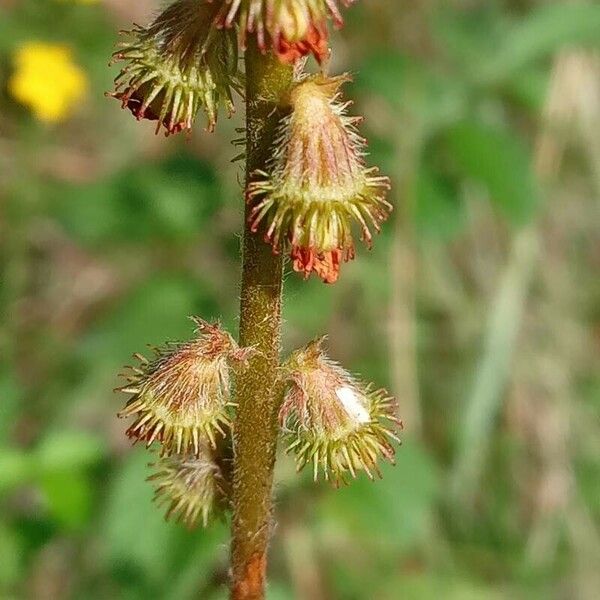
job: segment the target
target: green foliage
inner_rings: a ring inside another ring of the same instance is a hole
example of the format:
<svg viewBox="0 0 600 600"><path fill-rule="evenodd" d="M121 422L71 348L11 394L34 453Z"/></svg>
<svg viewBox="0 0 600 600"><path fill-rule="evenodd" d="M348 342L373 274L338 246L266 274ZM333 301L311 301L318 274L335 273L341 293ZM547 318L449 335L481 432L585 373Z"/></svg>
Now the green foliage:
<svg viewBox="0 0 600 600"><path fill-rule="evenodd" d="M0 491L13 488L18 485L29 480L32 469L31 462L25 454L15 449L9 448L2 448L2 454L0 457Z"/></svg>
<svg viewBox="0 0 600 600"><path fill-rule="evenodd" d="M516 138L509 132L485 126L474 121L459 123L446 132L446 143L451 157L463 177L470 178L486 187L491 198L511 221L518 224L523 224L531 221L536 207L538 195L529 163L529 155Z"/></svg>
<svg viewBox="0 0 600 600"><path fill-rule="evenodd" d="M451 181L423 166L418 174L415 193L416 197L415 222L417 230L423 235L438 239L451 239L463 230L465 223L465 213L463 205L456 199L456 191Z"/></svg>
<svg viewBox="0 0 600 600"><path fill-rule="evenodd" d="M319 506L319 526L324 529L330 528L346 535L355 536L367 546L372 544L375 548L405 552L425 534L429 516L437 494L438 476L436 469L427 453L416 444L410 442L402 445L398 454L395 467L386 464L382 466L383 479L374 483L365 477L361 476L349 486L341 488L337 493L328 495Z"/></svg>
<svg viewBox="0 0 600 600"><path fill-rule="evenodd" d="M102 520L105 559L115 576L129 591L133 598L144 598L144 593L157 594L161 597L184 598L192 597L199 582L208 577L210 571L221 554L219 547L225 539L225 528L217 526L209 531L201 531L193 535L183 529L165 521L163 514L152 501L153 493L152 487L146 480L150 473L147 452L133 452L117 471L109 491L105 513Z"/></svg>
<svg viewBox="0 0 600 600"><path fill-rule="evenodd" d="M141 581L148 580L152 585L167 578L169 565L165 557L172 546L177 530L166 523L161 513L152 503L152 487L145 481L151 472L147 469L148 456L145 452L134 452L115 475L107 504L104 524L107 558L122 577L130 574Z"/></svg>
<svg viewBox="0 0 600 600"><path fill-rule="evenodd" d="M9 527L0 522L0 589L7 589L18 582L22 569L22 544L17 530L13 527Z"/></svg>
<svg viewBox="0 0 600 600"><path fill-rule="evenodd" d="M508 79L530 63L560 50L566 45L597 46L600 42L600 6L592 4L573 4L567 5L551 4L540 6L527 17L510 27L490 61L483 69L483 77L493 81Z"/></svg>
<svg viewBox="0 0 600 600"><path fill-rule="evenodd" d="M196 287L190 279L183 277L164 276L158 275L140 283L122 304L91 329L87 338L83 339L81 350L91 360L99 360L108 359L112 362L127 359L135 352L143 350L147 345L159 345L168 340L187 339L193 326L186 317L197 314L210 317L215 314L216 308L215 302L208 290Z"/></svg>
<svg viewBox="0 0 600 600"><path fill-rule="evenodd" d="M209 165L186 154L176 155L156 164L133 166L93 185L77 186L59 185L56 191L57 214L67 230L85 243L99 245L121 241L134 243L145 242L151 239L156 241L167 240L180 242L192 239L202 233L203 227L215 213L221 204L222 198L213 169Z"/></svg>

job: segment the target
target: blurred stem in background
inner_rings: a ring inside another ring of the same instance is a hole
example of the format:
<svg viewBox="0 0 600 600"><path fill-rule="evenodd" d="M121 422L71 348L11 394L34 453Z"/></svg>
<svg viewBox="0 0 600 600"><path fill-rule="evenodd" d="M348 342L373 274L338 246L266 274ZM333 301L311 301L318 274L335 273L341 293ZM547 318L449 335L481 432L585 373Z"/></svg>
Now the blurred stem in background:
<svg viewBox="0 0 600 600"><path fill-rule="evenodd" d="M423 137L421 125L417 115L408 110L396 118L398 125L395 141L397 171L395 175L395 204L396 210L394 235L390 250L391 298L388 329L389 333L390 364L393 392L396 397L401 399L402 415L406 430L418 436L422 428L422 413L420 399L417 364L416 279L418 255L416 243L415 226L416 181ZM408 102L407 106L414 106L414 102Z"/></svg>
<svg viewBox="0 0 600 600"><path fill-rule="evenodd" d="M471 506L486 462L492 430L502 403L504 391L510 379L511 365L515 364L514 357L530 286L536 271L540 243L538 225L534 223L517 232L513 238L508 262L501 277L493 306L489 318L482 359L477 369L472 392L468 400L454 468L451 477L451 492L457 506ZM554 68L553 82L546 98L545 112L548 122L539 135L533 160L535 173L540 183L547 183L559 170L562 154L562 144L557 145L555 137L548 129L554 121L564 117L565 108L570 113L570 106L565 105L565 77L556 77L560 69L560 58Z"/></svg>
<svg viewBox="0 0 600 600"><path fill-rule="evenodd" d="M393 193L395 210L393 239L390 249L390 297L388 339L390 358L390 371L393 393L401 402L402 414L405 430L418 438L424 427L419 384L417 334L417 299L419 256L416 227L417 182L422 159L421 155L427 134L427 117L423 115L422 101L424 92L422 79L407 76L403 82L402 101L395 105L393 115L387 120L394 124L393 139L395 165ZM429 16L430 0L417 0L404 8L399 18L400 28L399 34L389 33L388 44L397 45L400 38L403 51L426 62L432 50ZM393 21L393 15L382 14L382 26Z"/></svg>
<svg viewBox="0 0 600 600"><path fill-rule="evenodd" d="M274 254L270 246L251 232L247 212L244 223L243 256L240 323L240 343L245 347L253 346L258 351L237 379L237 397L238 405L234 441L235 464L233 494L232 547L232 596L235 600L264 598L268 543L271 531L272 489L278 430L278 409L282 391L277 379L281 338L281 302L283 271L283 260L281 254ZM246 120L247 142L246 156L247 182L255 170L264 169L270 154L280 114L277 109L281 97L291 87L293 68L282 63L274 55L261 53L253 41L246 53Z"/></svg>
<svg viewBox="0 0 600 600"><path fill-rule="evenodd" d="M508 380L528 294L539 249L539 241L534 225L520 230L512 240L509 260L502 275L487 326L482 359L477 369L473 390L467 401L455 466L452 472L451 491L457 505L465 508L471 504L488 456L490 435L502 402L503 392Z"/></svg>
<svg viewBox="0 0 600 600"><path fill-rule="evenodd" d="M500 410L505 388L512 380L517 389L517 413L525 416L523 443L532 447L532 453L538 457L539 471L534 476L536 480L527 553L528 560L535 565L550 564L555 557L564 525L578 560L578 595L589 598L591 590L600 584L593 567L600 556L600 542L587 507L578 496L572 480L571 423L577 410L572 391L574 365L581 358L582 347L569 349L569 339L581 340L581 335L571 334L564 303L577 287L577 281L568 286L567 262L560 255L566 251L556 239L553 223L561 220L560 207L553 207L547 220L520 230L513 237L509 259L501 279L489 320L483 355L468 403L456 461L451 477L451 489L456 505L462 511L471 507L479 487L489 450L493 427ZM597 108L599 73L597 59L582 51L569 51L556 57L544 109L545 121L537 140L533 161L534 172L540 184L546 187L556 179L562 165L566 142L565 133L577 120L581 134L587 141L600 124ZM539 272L545 292L545 307L533 299L531 310L527 311L529 292L534 278ZM522 366L517 357L546 357L545 364ZM533 334L519 336L525 313L534 324ZM597 154L593 154L589 163L596 165ZM597 144L587 142L592 153Z"/></svg>
<svg viewBox="0 0 600 600"><path fill-rule="evenodd" d="M600 540L588 508L579 496L573 473L575 461L573 431L581 409L575 387L579 365L585 364L592 350L584 328L571 311L577 306L580 282L569 266L572 236L568 217L571 207L557 201L548 216L545 229L546 251L540 265L540 278L545 292L544 301L536 304L531 316L531 334L527 336L525 350L537 358L530 373L520 372L517 381L518 414L526 414L521 432L524 442L530 446L538 466L534 481L532 522L527 545L527 560L537 567L550 565L558 555L563 530L576 558L576 593L581 597L593 597L593 590L600 589L600 578L595 566L600 560ZM576 143L589 154L591 171L598 186L598 148L597 137L600 127L600 63L597 54L582 50L569 50L561 53L555 61L545 113L545 127L537 142L535 168L541 179L554 184L563 163L567 144L566 131L574 131ZM538 383L534 385L533 377L538 377Z"/></svg>
<svg viewBox="0 0 600 600"><path fill-rule="evenodd" d="M306 528L302 522L292 520L289 525L282 530L286 561L297 599L302 600L328 600L330 596L326 589L322 567L319 560L318 544L310 529Z"/></svg>

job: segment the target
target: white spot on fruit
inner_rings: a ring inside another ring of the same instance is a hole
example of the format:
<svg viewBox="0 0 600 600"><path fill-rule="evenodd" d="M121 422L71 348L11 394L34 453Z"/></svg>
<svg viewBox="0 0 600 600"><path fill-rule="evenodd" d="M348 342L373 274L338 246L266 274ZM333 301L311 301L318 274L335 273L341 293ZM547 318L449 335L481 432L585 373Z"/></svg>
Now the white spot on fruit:
<svg viewBox="0 0 600 600"><path fill-rule="evenodd" d="M361 424L367 423L371 420L368 412L353 389L345 386L337 389L336 394L339 399L342 403L347 413Z"/></svg>

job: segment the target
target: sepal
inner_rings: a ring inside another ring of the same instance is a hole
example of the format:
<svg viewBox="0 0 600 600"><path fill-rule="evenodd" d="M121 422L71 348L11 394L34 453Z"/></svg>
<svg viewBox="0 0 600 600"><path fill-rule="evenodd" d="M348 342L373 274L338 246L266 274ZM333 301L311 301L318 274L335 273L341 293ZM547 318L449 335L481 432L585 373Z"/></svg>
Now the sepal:
<svg viewBox="0 0 600 600"><path fill-rule="evenodd" d="M329 57L328 32L328 20L332 19L337 28L344 24L337 0L225 0L217 18L218 25L224 28L231 28L237 23L241 47L245 49L248 35L256 35L258 46L264 52L272 49L282 62L291 63L304 56L312 54L320 64ZM341 0L341 4L348 7L355 0Z"/></svg>
<svg viewBox="0 0 600 600"><path fill-rule="evenodd" d="M280 412L280 424L288 443L287 451L295 453L298 471L311 463L315 482L321 472L325 479L337 484L348 482L348 476L354 478L361 469L372 479L380 473L377 463L380 458L394 463L395 450L393 444L400 441L397 434L402 424L396 415L397 407L396 402L386 391L361 382L328 357L323 350L323 337L310 343L304 348L293 353L281 369L288 385Z"/></svg>
<svg viewBox="0 0 600 600"><path fill-rule="evenodd" d="M340 87L351 78L346 75L330 78L317 74L298 82L290 93L290 112L282 121L266 171L255 172L246 192L247 201L251 206L249 220L252 231L262 230L265 240L272 245L275 252L289 250L294 270L308 278L313 272L328 284L338 280L341 265L355 257L353 228L359 229L361 239L370 248L372 244L372 229L378 232L393 208L385 198L390 186L389 178L379 175L376 168L366 166L364 160L366 143L355 128L360 119L347 115L348 102L341 101Z"/></svg>
<svg viewBox="0 0 600 600"><path fill-rule="evenodd" d="M213 25L218 7L207 0L178 0L163 11L147 28L136 26L130 31L123 32L128 38L113 55L113 61L123 61L127 63L115 80L115 91L109 95L119 100L138 120L145 119L157 121L157 134L163 126L167 135L190 130L199 110L203 109L207 118L207 130L214 130L220 104L224 106L230 115L234 109L232 91L241 89L241 77L238 67L237 43L234 31L220 30Z"/></svg>
<svg viewBox="0 0 600 600"><path fill-rule="evenodd" d="M154 350L155 356L150 360L139 354L134 355L139 361L138 367L130 367L126 374L127 384L116 390L132 395L123 410L119 413L120 417L136 417L126 434L135 441L142 441L149 447L155 441L161 444L161 454L167 456L173 454L189 454L200 456L205 441L215 448L217 436L224 436L231 425L229 411L233 404L230 394L230 366L245 362L252 350L240 348L230 335L217 323L211 324L194 316L197 338L187 342L170 343Z"/></svg>
<svg viewBox="0 0 600 600"><path fill-rule="evenodd" d="M200 525L206 528L212 518L226 507L228 502L225 490L225 482L218 466L214 460L209 447L203 446L199 455L195 457L176 455L159 459L153 466L156 472L148 478L153 484L155 488L154 499L158 505L167 507L165 518L168 520L172 518L183 523L190 529Z"/></svg>

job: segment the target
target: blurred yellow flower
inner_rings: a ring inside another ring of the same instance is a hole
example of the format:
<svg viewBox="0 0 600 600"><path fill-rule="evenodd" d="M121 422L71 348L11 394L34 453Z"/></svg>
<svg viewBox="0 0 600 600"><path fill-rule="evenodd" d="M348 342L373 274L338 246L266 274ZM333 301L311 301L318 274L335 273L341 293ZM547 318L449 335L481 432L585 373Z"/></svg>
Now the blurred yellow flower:
<svg viewBox="0 0 600 600"><path fill-rule="evenodd" d="M17 49L14 57L15 71L9 82L9 91L16 100L29 107L38 119L45 122L56 122L65 119L73 108L84 96L88 83L86 76L82 69L74 63L70 49L64 45L39 42L27 42Z"/></svg>

